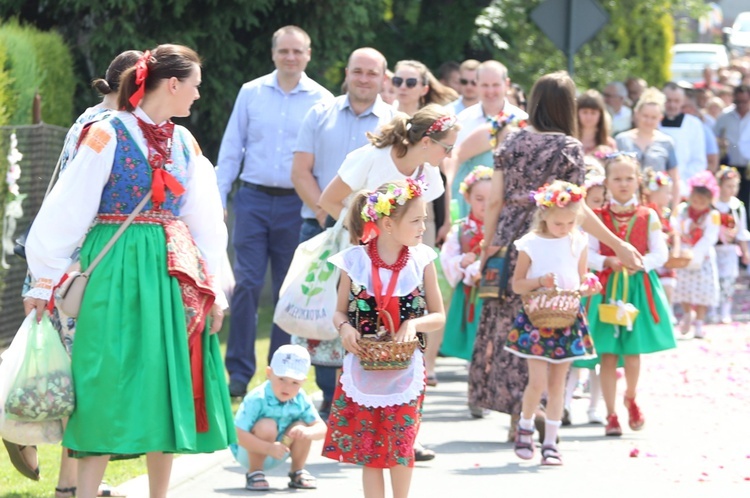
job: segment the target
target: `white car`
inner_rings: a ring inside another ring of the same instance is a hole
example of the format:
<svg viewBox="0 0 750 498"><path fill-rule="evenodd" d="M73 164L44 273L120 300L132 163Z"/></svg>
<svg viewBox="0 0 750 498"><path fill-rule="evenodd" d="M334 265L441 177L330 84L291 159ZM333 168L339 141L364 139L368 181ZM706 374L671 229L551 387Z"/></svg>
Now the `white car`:
<svg viewBox="0 0 750 498"><path fill-rule="evenodd" d="M725 29L725 33L728 35L727 40L727 45L732 52L738 56L750 54L750 11L749 11L739 13L731 28Z"/></svg>
<svg viewBox="0 0 750 498"><path fill-rule="evenodd" d="M729 55L724 45L716 44L686 43L674 45L671 50L672 56L671 71L672 75L671 80L677 82L683 81L691 83L695 83L703 80L703 69L708 66L715 70L729 65Z"/></svg>

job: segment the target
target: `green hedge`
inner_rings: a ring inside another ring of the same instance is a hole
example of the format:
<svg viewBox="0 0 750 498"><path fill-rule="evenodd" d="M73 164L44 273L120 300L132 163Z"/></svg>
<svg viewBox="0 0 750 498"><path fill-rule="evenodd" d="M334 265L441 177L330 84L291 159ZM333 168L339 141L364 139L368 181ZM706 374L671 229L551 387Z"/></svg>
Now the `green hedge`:
<svg viewBox="0 0 750 498"><path fill-rule="evenodd" d="M42 99L42 120L47 123L67 127L71 125L73 117L73 98L75 86L71 54L60 35L53 32L42 32L32 27L20 25L17 21L8 21L0 26L0 52L7 54L7 59L3 65L10 74L12 85L7 109L10 116L10 124L17 125L31 124L34 94L38 91ZM2 106L2 95L0 95L0 106Z"/></svg>

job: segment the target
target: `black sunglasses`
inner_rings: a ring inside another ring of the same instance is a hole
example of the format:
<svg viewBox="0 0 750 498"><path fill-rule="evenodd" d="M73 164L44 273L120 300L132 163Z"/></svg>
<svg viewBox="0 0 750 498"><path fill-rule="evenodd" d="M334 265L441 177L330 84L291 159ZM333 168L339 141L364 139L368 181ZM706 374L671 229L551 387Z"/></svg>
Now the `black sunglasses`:
<svg viewBox="0 0 750 498"><path fill-rule="evenodd" d="M472 86L476 86L477 84L478 83L474 80L469 80L462 78L458 82L462 85L466 85L471 84Z"/></svg>
<svg viewBox="0 0 750 498"><path fill-rule="evenodd" d="M409 78L405 79L401 77L395 76L392 79L392 84L396 87L401 87L404 82L405 82L407 88L414 88L417 84L418 81L417 78Z"/></svg>

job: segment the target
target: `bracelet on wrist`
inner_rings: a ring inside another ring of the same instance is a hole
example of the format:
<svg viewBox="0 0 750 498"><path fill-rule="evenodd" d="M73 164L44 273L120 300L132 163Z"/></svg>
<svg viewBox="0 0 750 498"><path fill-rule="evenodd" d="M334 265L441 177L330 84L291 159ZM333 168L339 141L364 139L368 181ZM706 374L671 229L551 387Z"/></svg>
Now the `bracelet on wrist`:
<svg viewBox="0 0 750 498"><path fill-rule="evenodd" d="M344 320L336 326L337 333L339 333L340 335L342 327L347 324L350 324L349 320Z"/></svg>

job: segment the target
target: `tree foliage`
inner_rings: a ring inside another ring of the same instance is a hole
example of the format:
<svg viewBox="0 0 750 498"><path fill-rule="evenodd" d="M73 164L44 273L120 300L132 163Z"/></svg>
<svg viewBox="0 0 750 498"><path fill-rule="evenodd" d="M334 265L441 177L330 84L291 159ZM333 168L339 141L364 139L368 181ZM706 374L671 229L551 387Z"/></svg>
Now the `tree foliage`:
<svg viewBox="0 0 750 498"><path fill-rule="evenodd" d="M0 7L0 17L16 16L43 29L56 29L73 49L78 83L76 94L76 110L81 111L94 102L97 96L90 88L90 81L102 76L112 58L123 50L151 48L161 43L181 43L196 49L203 59L202 99L193 106L193 113L186 124L196 136L209 157L215 157L237 93L243 83L273 70L270 51L271 34L283 25L294 24L308 31L313 41L313 57L307 72L313 78L332 87L341 80L340 70L350 51L360 43L367 43L374 38L369 26L383 17L384 0L161 0L61 0L53 2L46 0L5 0Z"/></svg>
<svg viewBox="0 0 750 498"><path fill-rule="evenodd" d="M623 80L629 76L643 77L652 85L661 85L669 79L670 49L673 43L673 17L675 13L686 11L693 15L699 15L704 7L702 0L599 0L609 15L610 21L594 38L583 46L574 59L575 82L582 88L600 88L610 81ZM567 68L567 59L530 19L531 12L544 0L493 0L492 4L478 17L476 33L471 42L472 54L482 58L496 58L507 64L512 78L527 88L542 74Z"/></svg>

